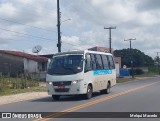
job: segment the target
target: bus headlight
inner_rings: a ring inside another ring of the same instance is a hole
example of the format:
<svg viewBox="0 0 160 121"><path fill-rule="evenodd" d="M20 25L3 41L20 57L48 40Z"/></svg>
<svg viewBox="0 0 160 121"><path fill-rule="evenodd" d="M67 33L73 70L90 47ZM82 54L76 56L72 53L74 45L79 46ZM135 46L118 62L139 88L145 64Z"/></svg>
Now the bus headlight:
<svg viewBox="0 0 160 121"><path fill-rule="evenodd" d="M76 84L82 80L75 80L71 82L73 83L71 84Z"/></svg>
<svg viewBox="0 0 160 121"><path fill-rule="evenodd" d="M75 80L71 82L73 83L71 84L75 84L78 83L78 82L79 81Z"/></svg>
<svg viewBox="0 0 160 121"><path fill-rule="evenodd" d="M54 83L50 82L46 82L50 85L52 85Z"/></svg>

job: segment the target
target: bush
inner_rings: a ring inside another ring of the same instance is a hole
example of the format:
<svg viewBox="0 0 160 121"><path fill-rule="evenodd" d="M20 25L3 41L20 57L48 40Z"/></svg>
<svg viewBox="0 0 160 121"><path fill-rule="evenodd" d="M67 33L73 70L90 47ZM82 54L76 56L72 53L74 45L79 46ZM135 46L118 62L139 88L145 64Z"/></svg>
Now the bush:
<svg viewBox="0 0 160 121"><path fill-rule="evenodd" d="M158 71L158 66L150 66L149 68L149 72L152 72L157 73Z"/></svg>
<svg viewBox="0 0 160 121"><path fill-rule="evenodd" d="M133 70L133 74L135 75L139 75L144 74L143 70L138 68L134 69ZM130 75L132 75L132 69L128 70L130 71Z"/></svg>
<svg viewBox="0 0 160 121"><path fill-rule="evenodd" d="M145 74L144 73L142 69L135 69L137 75Z"/></svg>

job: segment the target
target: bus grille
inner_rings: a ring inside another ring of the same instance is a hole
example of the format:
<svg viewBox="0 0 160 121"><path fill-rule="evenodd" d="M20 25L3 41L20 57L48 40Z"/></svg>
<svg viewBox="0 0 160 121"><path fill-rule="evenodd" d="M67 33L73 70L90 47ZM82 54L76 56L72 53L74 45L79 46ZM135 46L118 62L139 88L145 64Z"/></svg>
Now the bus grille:
<svg viewBox="0 0 160 121"><path fill-rule="evenodd" d="M71 85L71 81L61 81L57 82L53 82L53 86L67 86Z"/></svg>

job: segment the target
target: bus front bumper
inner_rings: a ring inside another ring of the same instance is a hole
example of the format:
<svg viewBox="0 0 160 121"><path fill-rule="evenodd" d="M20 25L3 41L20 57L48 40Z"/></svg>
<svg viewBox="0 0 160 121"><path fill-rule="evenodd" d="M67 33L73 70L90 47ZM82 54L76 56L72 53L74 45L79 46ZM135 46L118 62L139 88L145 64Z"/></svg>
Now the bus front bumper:
<svg viewBox="0 0 160 121"><path fill-rule="evenodd" d="M82 83L79 82L81 81L67 81L69 82L65 81L67 82L51 82L47 83L47 90L49 95L71 95L84 94L86 93L87 87Z"/></svg>

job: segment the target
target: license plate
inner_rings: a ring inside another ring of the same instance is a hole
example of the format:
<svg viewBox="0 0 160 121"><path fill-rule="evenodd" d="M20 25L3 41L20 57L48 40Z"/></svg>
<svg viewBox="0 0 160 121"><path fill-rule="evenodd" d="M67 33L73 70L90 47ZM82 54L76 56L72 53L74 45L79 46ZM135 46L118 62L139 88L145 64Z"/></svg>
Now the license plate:
<svg viewBox="0 0 160 121"><path fill-rule="evenodd" d="M64 86L58 86L58 89L64 89L66 87Z"/></svg>

